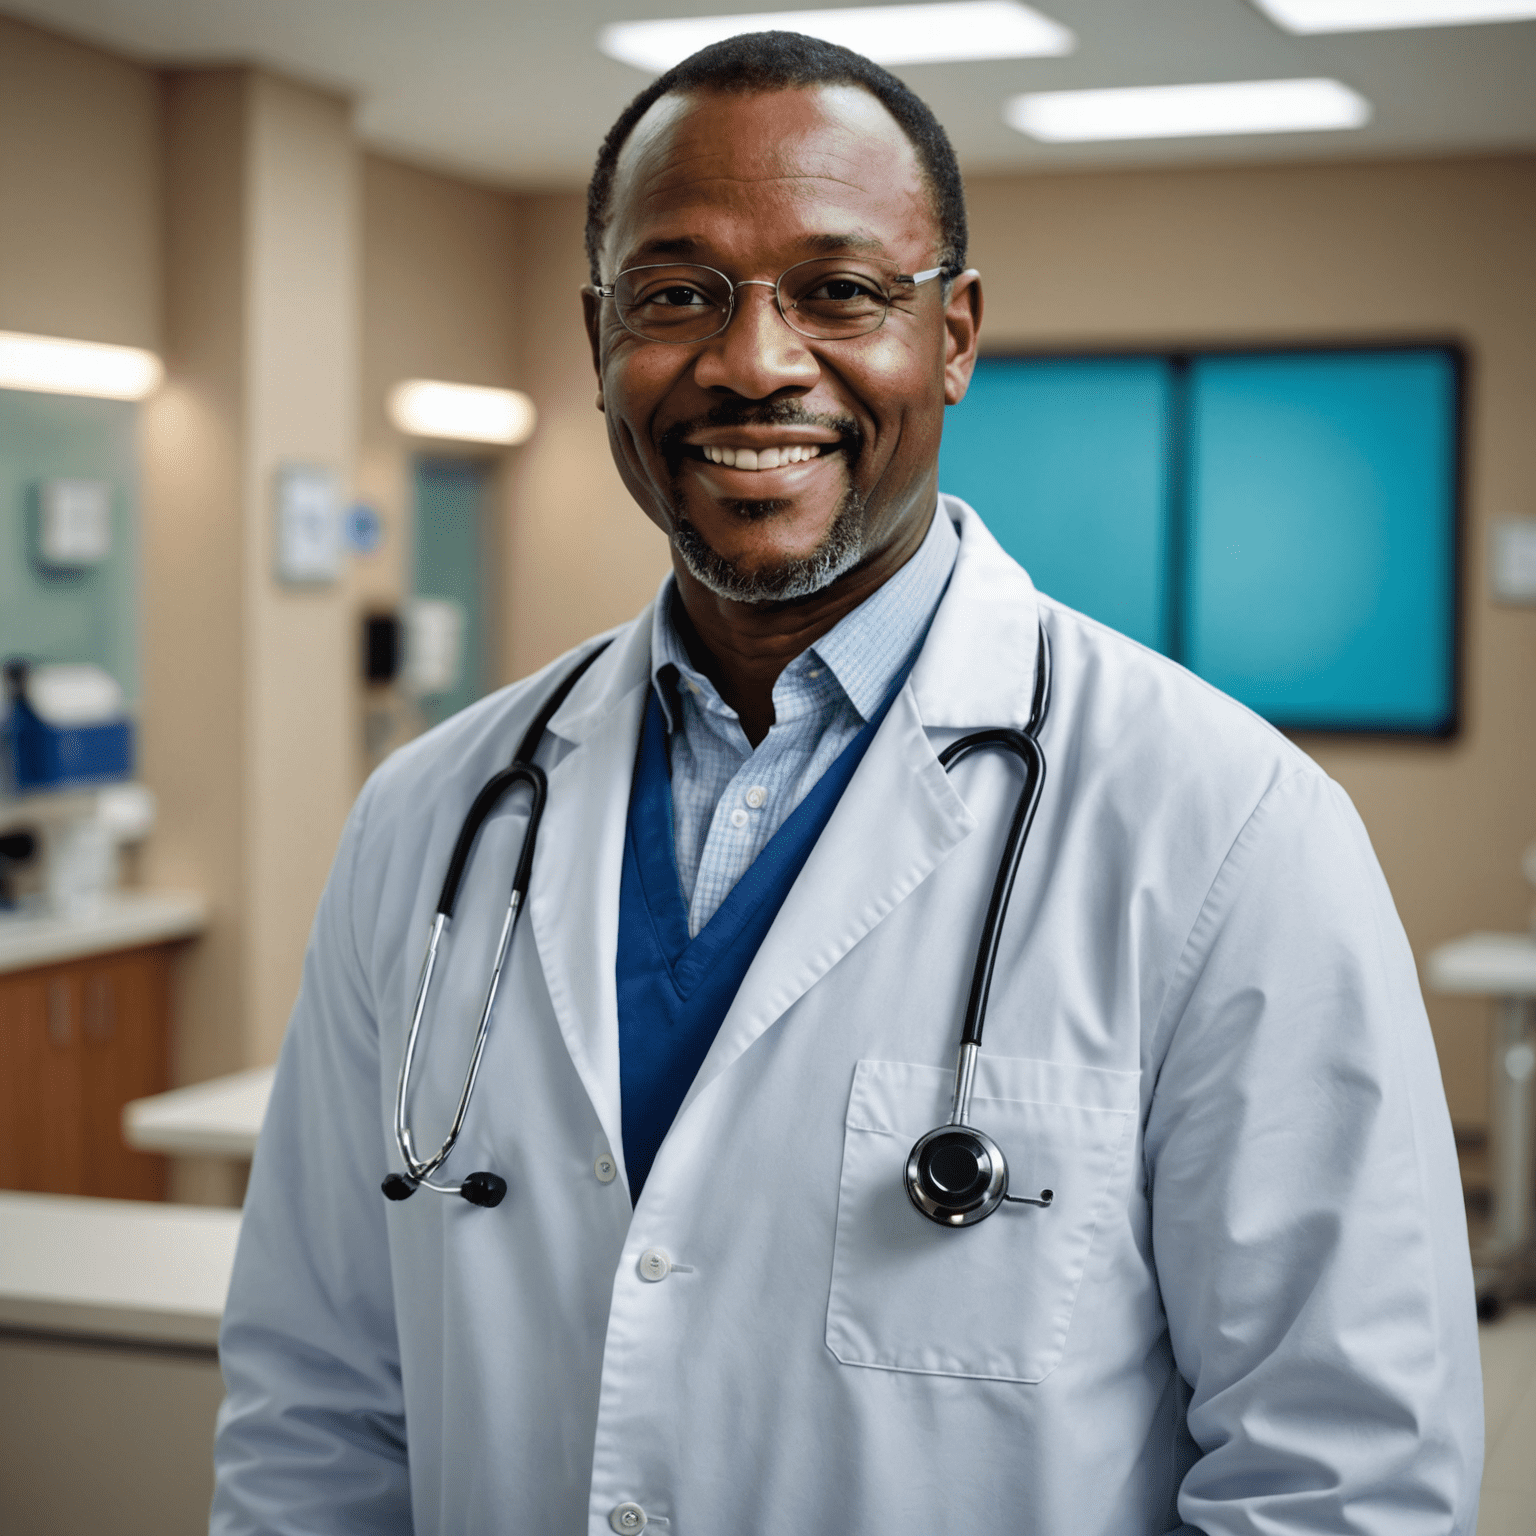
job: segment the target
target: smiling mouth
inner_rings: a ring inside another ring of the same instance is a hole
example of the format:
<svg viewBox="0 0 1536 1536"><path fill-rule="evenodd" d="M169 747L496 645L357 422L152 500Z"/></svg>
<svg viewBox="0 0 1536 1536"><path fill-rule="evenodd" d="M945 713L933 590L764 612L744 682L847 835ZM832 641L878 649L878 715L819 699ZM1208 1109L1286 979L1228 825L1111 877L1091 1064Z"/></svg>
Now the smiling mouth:
<svg viewBox="0 0 1536 1536"><path fill-rule="evenodd" d="M814 459L826 452L836 451L839 445L800 444L781 447L754 448L705 445L690 448L707 462L740 470L753 471L771 470Z"/></svg>

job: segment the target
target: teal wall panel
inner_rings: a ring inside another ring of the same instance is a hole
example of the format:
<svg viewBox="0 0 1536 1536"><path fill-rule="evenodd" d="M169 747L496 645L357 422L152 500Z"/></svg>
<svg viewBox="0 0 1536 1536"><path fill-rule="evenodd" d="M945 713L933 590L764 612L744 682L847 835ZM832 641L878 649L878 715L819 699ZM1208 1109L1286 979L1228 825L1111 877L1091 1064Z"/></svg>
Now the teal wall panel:
<svg viewBox="0 0 1536 1536"><path fill-rule="evenodd" d="M1171 618L1168 608L1168 439L1171 398L1171 365L1157 357L1069 359L982 358L965 401L947 412L940 462L940 488L971 503L1001 543L1027 569L1039 589L1150 646L1165 647Z"/></svg>
<svg viewBox="0 0 1536 1536"><path fill-rule="evenodd" d="M23 656L39 661L96 663L116 678L130 701L138 700L140 680L138 593L138 406L132 403L0 390L0 657ZM39 483L56 477L101 480L112 486L113 538L111 557L100 565L77 572L41 572L31 556Z"/></svg>
<svg viewBox="0 0 1536 1536"><path fill-rule="evenodd" d="M1454 357L1443 349L1205 357L1192 362L1190 387L1188 665L1215 685L1284 726L1433 732L1448 726L1454 715L1456 384Z"/></svg>

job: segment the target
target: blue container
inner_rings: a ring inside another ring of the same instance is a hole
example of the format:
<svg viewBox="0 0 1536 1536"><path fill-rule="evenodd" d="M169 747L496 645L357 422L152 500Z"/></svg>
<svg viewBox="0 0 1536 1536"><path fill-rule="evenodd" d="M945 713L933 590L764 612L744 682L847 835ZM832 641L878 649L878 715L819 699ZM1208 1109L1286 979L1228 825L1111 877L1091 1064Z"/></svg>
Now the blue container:
<svg viewBox="0 0 1536 1536"><path fill-rule="evenodd" d="M129 778L133 770L133 725L126 719L79 727L56 727L37 717L24 698L12 698L4 741L11 785L16 792L44 790Z"/></svg>

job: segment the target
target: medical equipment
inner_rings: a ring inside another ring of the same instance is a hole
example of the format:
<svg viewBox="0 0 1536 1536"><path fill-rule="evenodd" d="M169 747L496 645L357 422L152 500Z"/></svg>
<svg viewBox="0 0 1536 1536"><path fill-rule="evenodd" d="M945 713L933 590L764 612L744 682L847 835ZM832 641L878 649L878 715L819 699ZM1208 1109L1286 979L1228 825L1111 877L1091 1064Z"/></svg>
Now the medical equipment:
<svg viewBox="0 0 1536 1536"><path fill-rule="evenodd" d="M982 929L958 1054L949 1122L921 1136L909 1153L903 1180L912 1205L933 1222L952 1227L973 1226L1005 1203L1049 1208L1054 1198L1053 1190L1043 1188L1037 1197L1009 1196L1007 1159L992 1138L968 1123L976 1067L1000 936L1023 851L1043 787L1046 761L1037 739L1049 708L1051 679L1049 644L1042 626L1039 632L1035 688L1029 720L1023 732L1000 727L967 735L941 751L939 761L946 771L974 752L989 749L1006 751L1021 759L1025 773Z"/></svg>
<svg viewBox="0 0 1536 1536"><path fill-rule="evenodd" d="M460 1196L472 1204L494 1208L505 1196L507 1185L499 1175L488 1171L473 1172L459 1184L433 1182L432 1176L448 1158L462 1129L487 1041L489 1022L511 938L527 892L538 831L547 794L547 776L531 761L551 718L578 681L608 646L606 641L581 660L557 686L522 739L512 763L485 784L470 807L454 847L432 924L398 1079L393 1131L407 1171L388 1175L380 1186L387 1198L396 1201L407 1199L419 1186ZM422 1160L416 1154L408 1118L407 1103L412 1067L442 935L451 921L458 890L480 827L506 794L520 782L531 790L529 815L473 1050L456 1111L445 1139L431 1157Z"/></svg>
<svg viewBox="0 0 1536 1536"><path fill-rule="evenodd" d="M488 781L473 801L456 841L431 927L397 1085L393 1130L406 1170L389 1174L380 1187L387 1198L400 1202L422 1186L487 1208L499 1205L507 1191L505 1179L490 1171L474 1171L458 1184L433 1179L456 1145L471 1100L488 1035L490 1018L515 925L526 899L538 830L547 796L547 776L531 760L554 713L606 646L599 646L580 661L559 684L525 734L511 764ZM1043 787L1046 761L1037 740L1050 704L1049 642L1040 630L1033 702L1026 729L995 728L970 734L944 748L939 760L945 770L981 750L1002 750L1018 757L1026 770L982 929L963 1027L949 1121L920 1138L909 1155L903 1180L911 1202L928 1219L950 1228L974 1225L1005 1203L1049 1208L1055 1196L1048 1188L1035 1197L1008 1195L1008 1166L1001 1148L968 1120L986 1009L1001 933L1023 851ZM529 813L467 1073L447 1136L429 1158L418 1157L409 1123L408 1102L412 1072L438 954L479 829L508 792L520 783L530 790Z"/></svg>

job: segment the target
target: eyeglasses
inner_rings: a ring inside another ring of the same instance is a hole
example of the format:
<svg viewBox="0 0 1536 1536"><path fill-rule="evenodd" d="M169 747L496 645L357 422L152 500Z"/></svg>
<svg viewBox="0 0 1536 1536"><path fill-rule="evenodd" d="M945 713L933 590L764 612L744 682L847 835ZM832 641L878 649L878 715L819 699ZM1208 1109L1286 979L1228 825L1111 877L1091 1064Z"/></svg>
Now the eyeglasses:
<svg viewBox="0 0 1536 1536"><path fill-rule="evenodd" d="M679 344L699 342L721 334L731 322L737 290L750 285L772 287L778 309L786 324L799 334L820 339L847 339L871 333L883 324L891 308L908 291L950 272L943 266L903 275L894 265L872 260L835 257L811 259L788 268L774 283L755 279L735 283L721 272L704 266L663 264L634 267L619 273L612 284L595 286L597 296L614 299L621 322L631 332L649 341Z"/></svg>

